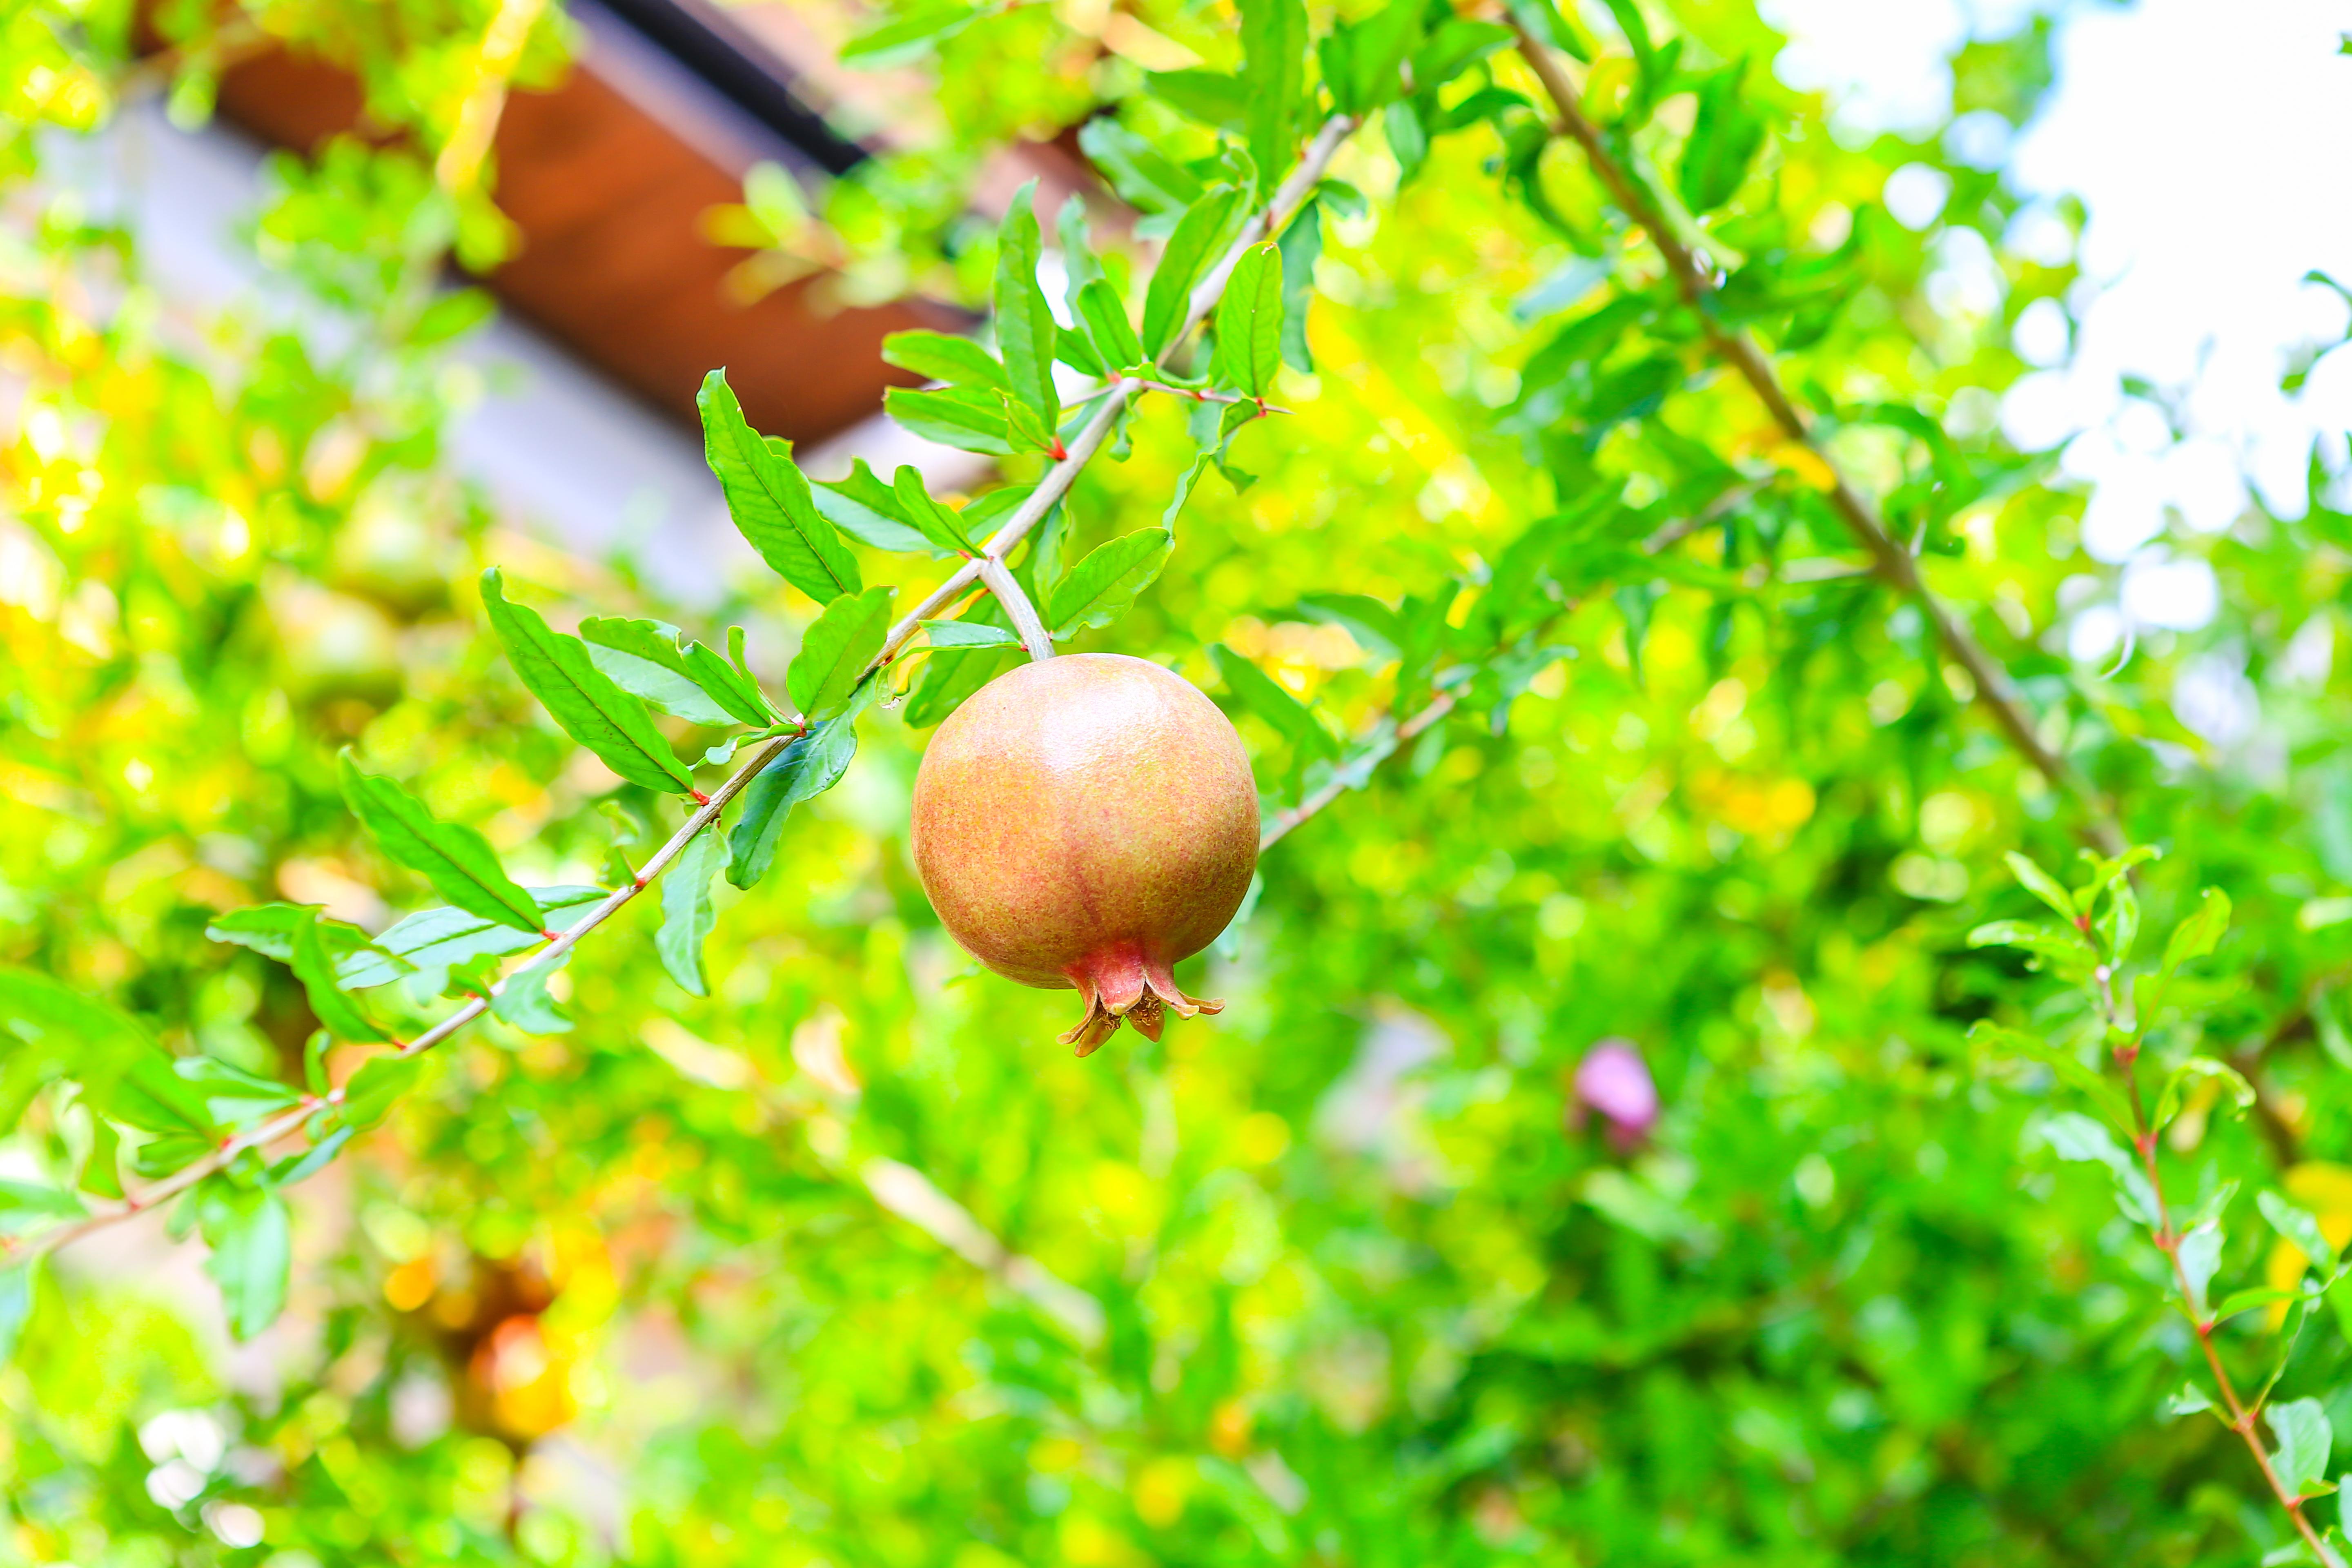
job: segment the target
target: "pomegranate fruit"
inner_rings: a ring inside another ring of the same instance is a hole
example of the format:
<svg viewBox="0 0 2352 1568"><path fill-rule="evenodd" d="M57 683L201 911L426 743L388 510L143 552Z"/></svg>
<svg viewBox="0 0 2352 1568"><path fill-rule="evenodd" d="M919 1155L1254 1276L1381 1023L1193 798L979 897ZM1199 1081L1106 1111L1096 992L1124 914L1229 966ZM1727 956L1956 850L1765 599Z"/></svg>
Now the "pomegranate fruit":
<svg viewBox="0 0 2352 1568"><path fill-rule="evenodd" d="M1023 665L989 683L943 721L924 754L913 791L912 847L918 872L935 910L956 941L990 970L1031 986L1078 990L1086 1014L1062 1038L1085 1058L1126 1021L1156 1041L1166 1014L1218 1013L1222 1002L1188 997L1173 980L1172 964L1201 951L1225 928L1245 894L1257 858L1258 811L1255 781L1234 727L1198 689L1164 668L1129 656L1079 653Z"/></svg>

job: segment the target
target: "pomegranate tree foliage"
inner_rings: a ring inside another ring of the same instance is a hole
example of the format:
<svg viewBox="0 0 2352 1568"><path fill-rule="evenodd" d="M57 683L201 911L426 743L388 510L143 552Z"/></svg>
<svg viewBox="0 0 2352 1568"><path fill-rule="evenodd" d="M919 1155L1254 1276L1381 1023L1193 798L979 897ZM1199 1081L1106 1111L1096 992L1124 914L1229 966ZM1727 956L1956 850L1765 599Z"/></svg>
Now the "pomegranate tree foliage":
<svg viewBox="0 0 2352 1568"><path fill-rule="evenodd" d="M713 377L703 400L713 470L757 556L713 611L665 605L627 553L585 560L494 511L442 451L478 385L448 347L486 309L439 274L509 244L479 153L506 79L553 79L565 22L516 0L157 7L168 52L137 62L116 0L36 0L0 23L8 427L0 552L6 1160L0 1560L30 1562L1231 1563L2287 1562L2333 1553L2332 1430L2352 1420L2338 1248L2352 1231L2347 1046L2333 996L2352 870L2333 632L2351 531L2317 462L2308 500L2173 545L2218 574L2221 616L2098 668L2064 657L2063 615L2107 584L2075 544L2082 496L1990 428L2012 319L2075 276L2006 242L2018 199L1927 135L1848 145L1764 68L1778 40L1741 5L1124 8L928 5L865 23L852 61L909 74L908 148L803 202L755 175L741 213L771 280L824 259L844 300L919 289L986 310L989 346L912 334L892 356L941 387L892 395L902 423L1002 460L975 496L873 473L814 488ZM1230 1009L1078 1063L1050 1043L1066 1001L975 974L942 937L908 867L906 795L927 726L1022 652L999 600L948 604L878 672L892 625L1058 473L1076 482L1009 556L1046 635L1173 666L1235 714L1282 837L1245 917L1198 976ZM169 270L74 174L137 94L200 120L220 66L269 38L357 69L387 136L273 161L251 231L270 300L193 322L153 287ZM969 217L964 198L993 150L1066 127L1141 221ZM1664 1107L1645 1138L1609 1137L1569 1103L1576 1065L1603 1037L1637 1047ZM2047 75L2040 26L1957 56L1955 110L2028 119ZM2174 717L2179 683L2221 671L2262 711L2253 742L2211 745ZM1888 172L1919 163L1950 184L1924 232L1879 205ZM1932 605L1874 572L1852 505L1916 558ZM1237 240L1301 157L1330 151L1265 248ZM1591 139L1564 136L1533 57L1567 80ZM1232 255L1233 282L1187 331L1187 289ZM1801 442L1757 397L1758 372L1818 423ZM174 1248L116 1215L166 1198ZM1668 267L1677 245L1708 258L1693 302ZM1104 455L1056 468L1098 416Z"/></svg>

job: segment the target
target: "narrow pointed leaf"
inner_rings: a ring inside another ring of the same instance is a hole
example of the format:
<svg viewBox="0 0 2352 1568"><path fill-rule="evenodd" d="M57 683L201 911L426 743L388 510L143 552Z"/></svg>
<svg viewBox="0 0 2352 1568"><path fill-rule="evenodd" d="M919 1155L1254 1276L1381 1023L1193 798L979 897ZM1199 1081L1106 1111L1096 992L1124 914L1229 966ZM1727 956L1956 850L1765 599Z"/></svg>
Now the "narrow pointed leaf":
<svg viewBox="0 0 2352 1568"><path fill-rule="evenodd" d="M2313 1397L2274 1404L2265 1413L2265 1419L2279 1444L2273 1466L2289 1496L2301 1498L2315 1495L2327 1489L2324 1479L2332 1450L2332 1428L2322 1402Z"/></svg>
<svg viewBox="0 0 2352 1568"><path fill-rule="evenodd" d="M793 461L750 427L721 369L708 374L697 399L704 425L706 460L719 480L736 526L774 572L820 604L863 587L856 562L833 526L818 510L806 479Z"/></svg>
<svg viewBox="0 0 2352 1568"><path fill-rule="evenodd" d="M1226 287L1216 313L1217 361L1222 379L1251 397L1262 396L1271 384L1280 363L1284 313L1282 298L1283 278L1280 253L1275 245L1266 241L1244 251Z"/></svg>
<svg viewBox="0 0 2352 1568"><path fill-rule="evenodd" d="M1006 374L1005 391L1050 428L1058 421L1060 408L1053 376L1056 326L1037 277L1043 242L1034 205L1036 183L1033 178L1017 192L1000 226L996 271L993 282L994 327Z"/></svg>
<svg viewBox="0 0 2352 1568"><path fill-rule="evenodd" d="M536 612L505 599L501 574L495 567L483 574L482 590L486 610L519 677L569 734L597 755L616 775L661 793L690 793L692 776L656 728L642 701L625 692L595 666L584 642L553 631Z"/></svg>
<svg viewBox="0 0 2352 1568"><path fill-rule="evenodd" d="M362 1064L345 1087L341 1118L347 1126L363 1131L380 1123L397 1101L408 1092L421 1078L426 1065L422 1058L390 1054L374 1057Z"/></svg>
<svg viewBox="0 0 2352 1568"><path fill-rule="evenodd" d="M1107 279L1096 279L1087 283L1079 291L1076 313L1108 369L1128 369L1141 363L1146 357L1117 291Z"/></svg>
<svg viewBox="0 0 2352 1568"><path fill-rule="evenodd" d="M966 555L977 552L957 512L929 496L919 471L910 466L900 466L894 477L892 490L900 510L935 548Z"/></svg>
<svg viewBox="0 0 2352 1568"><path fill-rule="evenodd" d="M685 990L697 997L709 994L702 957L703 944L716 923L710 888L711 879L720 862L723 847L719 833L708 829L692 839L665 874L662 882L663 921L656 938L656 950L667 973Z"/></svg>
<svg viewBox="0 0 2352 1568"><path fill-rule="evenodd" d="M744 791L742 810L730 836L729 882L741 889L756 885L772 865L785 819L795 805L834 786L845 770L856 751L855 720L871 699L877 683L864 682L843 711L793 744L761 773Z"/></svg>
<svg viewBox="0 0 2352 1568"><path fill-rule="evenodd" d="M1304 0L1239 0L1244 62L1241 81L1246 90L1245 121L1249 149L1259 174L1261 197L1268 195L1294 160L1300 127L1309 29Z"/></svg>
<svg viewBox="0 0 2352 1568"><path fill-rule="evenodd" d="M2058 881L2033 861L2015 852L2010 852L2004 857L2013 874L2025 888L2071 923L2076 917L2077 911L2072 896Z"/></svg>
<svg viewBox="0 0 2352 1568"><path fill-rule="evenodd" d="M883 355L885 362L929 379L953 385L974 385L994 390L1014 390L1005 364L981 344L970 339L924 329L890 333L884 341Z"/></svg>
<svg viewBox="0 0 2352 1568"><path fill-rule="evenodd" d="M340 756L342 789L348 804L385 853L394 861L420 874L451 904L522 931L544 930L544 919L535 900L506 874L492 847L478 830L464 825L442 822L391 778L361 772L347 749Z"/></svg>
<svg viewBox="0 0 2352 1568"><path fill-rule="evenodd" d="M687 640L677 628L656 620L592 617L580 623L580 636L589 647L593 662L625 690L679 718L697 723L767 725L778 717L753 683L706 645Z"/></svg>
<svg viewBox="0 0 2352 1568"><path fill-rule="evenodd" d="M358 1043L379 1041L388 1037L342 989L320 935L316 914L295 927L291 936L289 965L305 989L312 1011L323 1026L338 1039Z"/></svg>
<svg viewBox="0 0 2352 1568"><path fill-rule="evenodd" d="M878 549L901 552L933 552L936 548L899 512L891 487L879 479L862 458L854 459L850 477L840 480L814 482L813 494L820 511L844 532Z"/></svg>
<svg viewBox="0 0 2352 1568"><path fill-rule="evenodd" d="M503 957L535 946L542 940L537 931L524 932L463 910L443 906L420 911L399 921L378 937L373 953L338 966L338 977L348 990L383 984L413 970L429 974L487 957ZM603 888L562 886L533 890L549 930L566 931L609 895Z"/></svg>
<svg viewBox="0 0 2352 1568"><path fill-rule="evenodd" d="M1167 242L1147 289L1140 342L1146 357L1157 361L1174 344L1182 327L1192 288L1223 246L1244 196L1238 190L1225 185L1213 190L1189 207Z"/></svg>
<svg viewBox="0 0 2352 1568"><path fill-rule="evenodd" d="M804 721L816 722L841 710L887 637L891 589L878 586L856 596L845 595L834 601L804 635L803 647L787 673L787 691Z"/></svg>
<svg viewBox="0 0 2352 1568"><path fill-rule="evenodd" d="M893 388L885 392L885 412L913 435L966 450L990 455L1009 456L1014 450L1005 412L1004 393L982 388L960 387L939 391Z"/></svg>
<svg viewBox="0 0 2352 1568"><path fill-rule="evenodd" d="M2232 907L2227 895L2216 888L2202 890L2197 909L2176 928L2168 941L2162 963L2162 971L2168 977L2183 964L2211 953L2227 930Z"/></svg>
<svg viewBox="0 0 2352 1568"><path fill-rule="evenodd" d="M199 1225L211 1251L205 1268L220 1286L232 1333L239 1341L250 1340L275 1321L285 1305L291 1258L291 1223L287 1204L273 1194L239 1189L207 1183L199 1200Z"/></svg>
<svg viewBox="0 0 2352 1568"><path fill-rule="evenodd" d="M547 989L549 979L569 961L568 953L551 963L543 959L529 964L508 977L490 1003L493 1014L514 1027L527 1033L545 1035L570 1032L573 1023L560 1011Z"/></svg>
<svg viewBox="0 0 2352 1568"><path fill-rule="evenodd" d="M1060 640L1083 628L1105 625L1131 604L1136 595L1156 579L1172 549L1172 536L1166 529L1144 529L1108 542L1076 563L1052 592L1045 615L1053 636Z"/></svg>
<svg viewBox="0 0 2352 1568"><path fill-rule="evenodd" d="M929 645L936 649L957 650L992 647L1018 647L1019 637L1008 628L966 621L946 621L931 620L923 622Z"/></svg>
<svg viewBox="0 0 2352 1568"><path fill-rule="evenodd" d="M1307 321L1314 290L1314 270L1322 250L1322 230L1319 202L1310 198L1285 229L1280 239L1283 312L1279 351L1283 361L1303 374L1312 374L1315 366L1307 339Z"/></svg>
<svg viewBox="0 0 2352 1568"><path fill-rule="evenodd" d="M1308 757L1336 757L1339 747L1308 708L1250 660L1221 644L1212 646L1211 654L1229 689Z"/></svg>

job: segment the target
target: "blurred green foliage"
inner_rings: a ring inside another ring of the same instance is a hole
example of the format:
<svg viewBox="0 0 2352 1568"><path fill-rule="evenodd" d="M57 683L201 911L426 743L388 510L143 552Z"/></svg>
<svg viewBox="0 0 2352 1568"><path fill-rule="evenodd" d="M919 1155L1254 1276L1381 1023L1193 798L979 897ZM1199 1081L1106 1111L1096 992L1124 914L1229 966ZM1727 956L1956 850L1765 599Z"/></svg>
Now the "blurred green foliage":
<svg viewBox="0 0 2352 1568"><path fill-rule="evenodd" d="M863 742L843 782L782 827L772 870L745 892L715 879L707 996L657 950L655 898L630 904L548 989L572 1026L488 1018L420 1059L382 1124L299 1180L246 1163L196 1189L168 1246L151 1221L0 1272L0 1563L2206 1563L2297 1560L2243 1444L2176 1394L2204 1374L2162 1254L2095 1168L2069 1085L2102 1051L2099 982L1969 933L2040 912L2001 862L2019 849L2070 879L2088 825L1971 709L1973 684L1916 605L1869 575L1825 498L1822 458L1791 443L1724 369L1651 237L1625 221L1495 26L1417 5L942 7L867 20L869 64L923 74L914 146L788 200L756 178L733 223L781 258L752 284L836 267L845 298L920 289L989 302L999 250L965 197L1006 141L1087 122L1083 145L1164 237L1207 183L1271 184L1325 108L1372 111L1317 195L1315 296L1275 399L1294 412L1226 430L1147 396L1112 460L1075 488L1060 561L1159 525L1186 479L1175 552L1131 610L1076 645L1169 664L1219 698L1240 723L1275 810L1444 686L1459 707L1271 849L1262 891L1188 987L1223 996L1160 1046L1129 1034L1074 1062L1053 1041L1068 1000L979 974L943 936L904 841L924 730L1009 651L928 657L974 673L846 721ZM312 903L371 931L436 900L345 808L336 753L347 747L434 816L478 828L523 888L612 887L688 808L628 784L575 747L504 659L475 585L499 563L559 627L583 615L654 616L750 661L783 691L817 602L763 572L705 617L660 603L625 561L593 561L504 525L441 446L476 393L449 348L484 307L441 284L506 244L493 184L460 153L508 74L561 69L563 20L487 0L162 7L166 53L134 58L127 5L38 0L0 21L0 955L11 965L0 1232L26 1248L194 1157L168 1148L95 1064L170 1053L158 1095L350 1081L367 1051L308 1048L322 1011L286 961L205 936L226 910ZM2352 1048L2334 1021L2351 915L2342 593L2346 520L2252 513L2227 533L2175 543L2207 559L2223 593L2204 629L2145 636L2116 669L2073 663L2063 615L2104 570L2076 548L2081 497L1994 432L1991 399L2019 374L2008 325L2072 268L2014 252L2015 196L1931 135L1850 143L1768 76L1777 41L1745 2L1513 8L1578 60L1584 96L1614 146L1724 267L1719 317L1755 331L1823 437L2137 841L2163 847L2136 876L2147 955L2221 888L2235 917L2141 1023L2167 1069L2193 1056L2242 1073L2255 1098L2242 1119L2221 1073L2189 1079L2159 1147L2175 1203L2213 1211L2216 1293L2266 1282L2299 1293L2213 1342L2249 1390L2277 1364L2281 1457L2352 1421L2352 1353L2303 1274L2352 1233ZM168 319L145 252L67 174L127 95L160 92L192 123L221 64L278 40L354 69L401 136L278 159L251 243L309 321ZM2030 114L2050 76L2041 25L1956 62L1959 109ZM2195 661L2234 660L2263 714L2260 745L2220 748L2174 716L2172 693ZM1633 1042L1663 1103L1637 1139L1578 1104L1575 1068L1597 1040ZM233 1344L229 1309L269 1318L269 1205L290 1205L288 1304L263 1335ZM1919 163L1950 180L1924 229L1879 205L1889 173ZM1300 91L1286 130L1244 37L1297 46ZM903 585L901 610L944 569L859 543L862 582ZM1108 277L1139 301L1150 252L1103 240ZM378 1017L431 1016L425 998L367 991ZM722 729L665 719L685 758ZM1033 587L1053 570L1042 540L1021 561Z"/></svg>

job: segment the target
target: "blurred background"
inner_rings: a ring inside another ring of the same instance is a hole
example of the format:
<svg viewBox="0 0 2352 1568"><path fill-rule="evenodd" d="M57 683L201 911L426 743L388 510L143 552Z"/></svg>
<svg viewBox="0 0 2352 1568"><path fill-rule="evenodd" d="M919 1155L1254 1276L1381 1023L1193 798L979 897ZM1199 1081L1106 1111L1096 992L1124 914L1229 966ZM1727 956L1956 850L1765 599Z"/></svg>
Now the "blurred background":
<svg viewBox="0 0 2352 1568"><path fill-rule="evenodd" d="M1232 705L1205 649L1223 642L1353 731L1376 718L1393 653L1298 606L1323 592L1397 599L1494 561L1520 524L1605 481L1655 527L1695 509L1654 459L1703 442L1747 489L1711 564L1773 563L1758 605L1662 578L1574 609L1556 663L1490 724L1444 727L1276 849L1205 978L1229 1012L1076 1063L1051 1043L1067 1003L979 974L940 931L909 869L904 821L923 731L881 715L846 784L794 821L772 879L723 902L705 998L674 984L634 916L557 984L578 1026L540 1037L486 1024L394 1119L297 1189L291 1305L267 1333L236 1342L202 1247L152 1215L61 1251L0 1382L0 1563L1132 1563L2273 1562L2289 1545L2233 1438L2164 1410L2191 1342L2145 1291L2159 1262L1965 1042L1976 1019L2042 1005L2039 982L1964 934L2018 904L2000 851L2072 852L2062 802L1980 722L1913 610L1855 582L1737 387L1694 382L1686 412L1593 415L1561 457L1534 354L1608 277L1573 240L1501 200L1496 148L1464 135L1413 168L1366 136L1335 167L1370 204L1329 223L1307 374L1236 448L1255 484L1203 481L1164 580L1096 646L1160 659ZM1165 228L1078 140L1091 121L1172 136L1143 75L1232 61L1231 13L1172 0L1011 5L924 58L839 55L882 18L844 0L415 0L222 5L37 0L0 23L0 957L116 1000L180 1051L293 1075L315 1020L285 966L204 939L220 910L283 897L378 930L420 895L348 822L332 767L343 745L488 836L532 884L597 883L673 826L537 714L482 626L474 578L493 562L564 602L749 634L774 670L808 624L729 524L692 406L712 366L815 476L915 463L941 494L1021 470L920 440L883 416L887 332L983 331L995 222L1026 180L1143 262ZM1748 59L1775 149L1745 197L1837 273L1790 381L1853 416L1832 439L1883 494L1922 471L1860 412L1906 403L2002 479L1936 543L1937 571L2161 864L2148 879L2152 930L2216 883L2242 910L2197 1042L2258 1078L2243 1122L2196 1101L2169 1146L2352 1230L2352 1056L2329 1002L2352 912L2352 758L2337 627L2352 552L2352 214L2338 165L2352 135L2352 12L2313 3L1696 0L1639 8L1717 60ZM1097 539L1156 520L1192 451L1164 411L1079 486L1074 524ZM88 1155L67 1106L8 1079L0 1175L25 1184ZM2294 1356L2283 1386L2352 1421L2352 1361L2339 1334ZM1267 784L1305 763L1234 704ZM1557 173L1556 205L1600 224L1590 177ZM1573 12L1620 58L1624 18L1597 4ZM2273 1249L2248 1233L2229 1267L2260 1278Z"/></svg>

